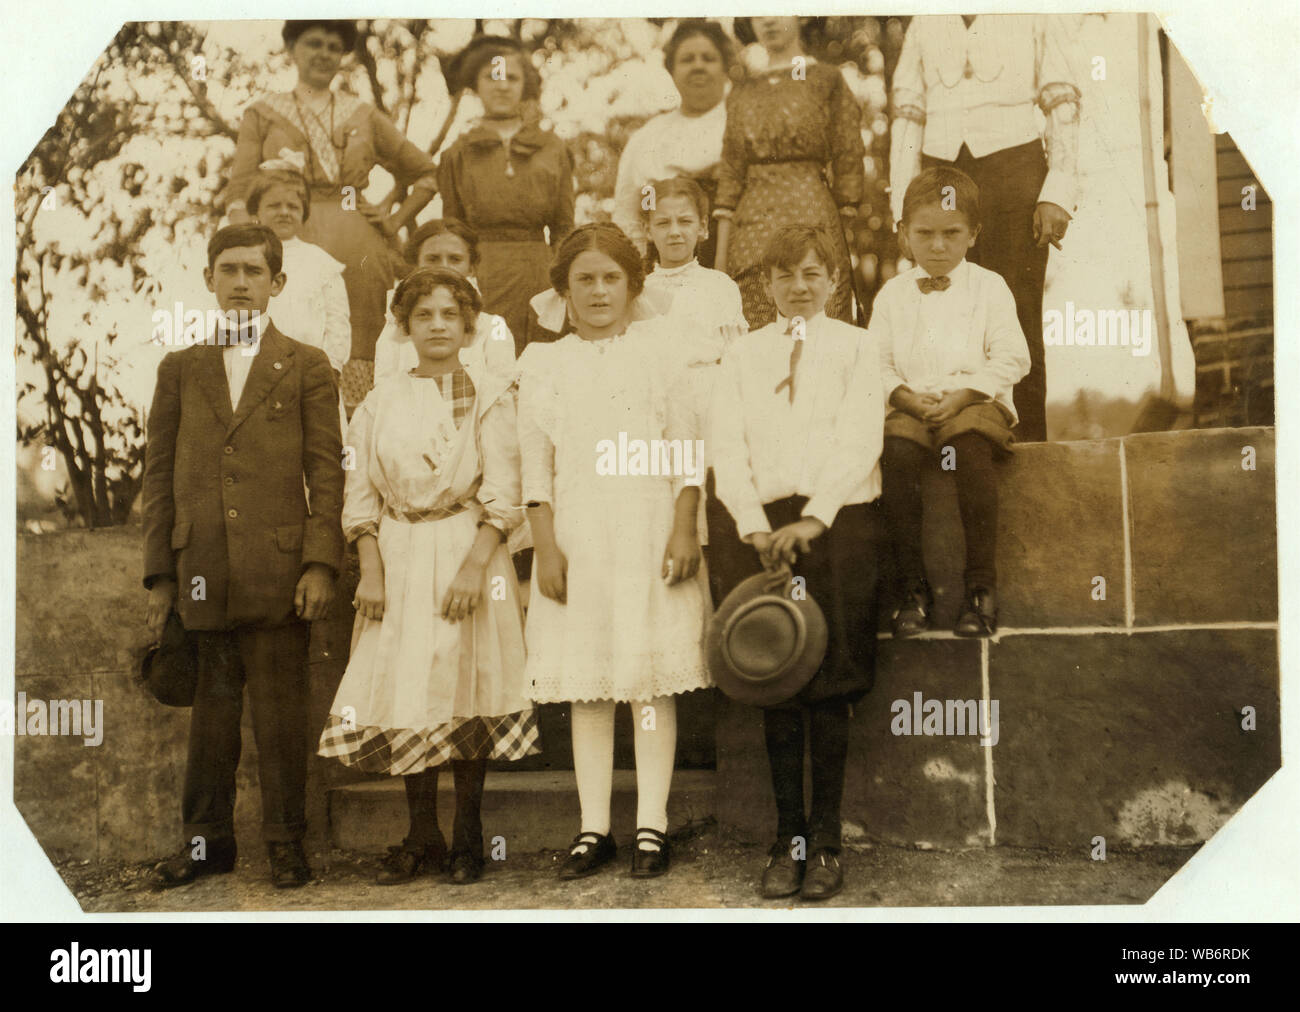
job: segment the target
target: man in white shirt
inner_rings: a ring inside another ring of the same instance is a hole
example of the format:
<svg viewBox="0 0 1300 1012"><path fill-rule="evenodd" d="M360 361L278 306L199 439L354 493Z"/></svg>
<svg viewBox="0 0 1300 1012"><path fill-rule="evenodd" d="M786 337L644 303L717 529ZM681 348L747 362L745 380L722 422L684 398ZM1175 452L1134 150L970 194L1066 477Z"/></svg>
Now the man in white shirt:
<svg viewBox="0 0 1300 1012"><path fill-rule="evenodd" d="M1014 391L1019 420L1015 435L1022 441L1046 440L1046 383L1042 329L1042 298L1049 243L1059 248L1077 201L1078 89L1059 17L1048 15L937 15L912 18L892 81L894 114L891 130L891 198L895 223L901 219L901 204L908 185L923 168L951 164L971 177L979 188L985 213L979 243L969 252L969 261L1000 273L1012 291L1032 366ZM1037 123L1040 110L1046 124L1041 136Z"/></svg>
<svg viewBox="0 0 1300 1012"><path fill-rule="evenodd" d="M878 357L861 329L824 315L824 306L836 282L831 238L813 228L793 226L777 231L764 257L765 283L778 311L778 320L733 343L724 354L710 410L712 459L718 497L735 523L710 530L710 565L717 568L724 592L760 570L785 571L819 603L828 623L828 648L820 668L808 685L784 705L764 709L765 734L777 807L777 833L763 877L762 895L772 898L798 894L814 901L834 895L842 888L840 802L843 789L850 705L872 688L875 664L877 559L884 531L879 511L884 408ZM803 797L804 707L809 713L813 810L805 817Z"/></svg>

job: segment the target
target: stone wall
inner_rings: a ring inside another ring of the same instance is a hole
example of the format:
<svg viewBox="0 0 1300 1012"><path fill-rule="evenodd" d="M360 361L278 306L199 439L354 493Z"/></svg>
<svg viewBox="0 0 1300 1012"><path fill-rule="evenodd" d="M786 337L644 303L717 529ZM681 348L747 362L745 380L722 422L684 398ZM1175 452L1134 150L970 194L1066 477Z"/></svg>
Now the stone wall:
<svg viewBox="0 0 1300 1012"><path fill-rule="evenodd" d="M958 640L941 631L906 643L882 639L877 688L855 710L845 805L850 830L895 843L961 848L995 843L1063 847L1087 846L1099 834L1115 847L1206 839L1280 764L1273 430L1233 429L1132 436L1122 440L1023 446L1003 474L999 557L1003 631L990 643ZM105 727L102 745L56 736L15 736L15 802L50 857L148 859L177 847L188 712L159 706L133 680L144 609L138 527L17 537L16 689L31 699L102 699ZM717 818L738 837L767 840L774 818L758 711L720 701L717 710ZM895 736L890 703L917 693L928 699L999 700L999 741L986 749L973 737ZM927 557L938 598L938 628L950 627L960 602L961 534L951 480L938 479L926 488ZM341 607L333 620L315 627L312 645L313 720L322 725L346 660L351 610ZM311 760L308 816L313 840L325 840L327 789L362 779L332 760ZM260 820L254 743L247 714L236 821L241 840L257 841ZM1242 447L1255 447L1256 470L1242 470ZM1255 707L1256 730L1242 730L1241 709ZM1093 600L1095 576L1106 577L1106 599Z"/></svg>
<svg viewBox="0 0 1300 1012"><path fill-rule="evenodd" d="M894 844L943 847L1007 845L1086 848L1099 835L1112 847L1194 842L1205 840L1280 767L1274 436L1270 428L1248 428L1135 435L1116 440L1022 446L1002 474L999 534L1000 633L993 641L958 640L949 632L962 598L962 537L951 475L931 475L925 487L926 565L937 590L936 631L914 640L881 639L876 688L855 708L844 809L849 831ZM727 703L719 709L717 818L740 837L766 842L775 829L759 711ZM918 691L926 699L998 702L998 741L985 748L975 736L894 735L894 700L913 702ZM1245 447L1253 447L1255 470L1243 469ZM1245 730L1245 707L1254 707L1255 730ZM1104 601L1095 596L1098 575L1106 580Z"/></svg>

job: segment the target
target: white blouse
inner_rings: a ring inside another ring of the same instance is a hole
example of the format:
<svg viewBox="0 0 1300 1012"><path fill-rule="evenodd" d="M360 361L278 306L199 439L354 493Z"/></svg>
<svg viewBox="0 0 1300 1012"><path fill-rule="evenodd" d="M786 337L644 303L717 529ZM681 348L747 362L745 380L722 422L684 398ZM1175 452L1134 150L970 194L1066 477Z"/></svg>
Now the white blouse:
<svg viewBox="0 0 1300 1012"><path fill-rule="evenodd" d="M706 174L720 162L726 118L726 101L720 101L714 108L700 116L687 116L677 109L653 117L630 137L620 157L616 181L612 219L645 253L647 238L641 216L642 188L648 183L677 176L699 177Z"/></svg>
<svg viewBox="0 0 1300 1012"><path fill-rule="evenodd" d="M1076 208L1079 91L1064 26L1057 15L979 15L968 28L959 15L923 15L911 19L892 81L894 118L891 127L891 202L895 222L900 219L905 188L920 171L922 154L949 161L955 160L964 142L976 158L1039 139L1038 110L1046 117L1045 136L1049 171L1037 200L1055 203L1071 214Z"/></svg>
<svg viewBox="0 0 1300 1012"><path fill-rule="evenodd" d="M940 395L959 389L975 389L1009 410L1012 420L1018 420L1012 397L1013 386L1029 372L1030 362L1027 345L1019 323L1013 295L1001 275L964 260L948 275L951 281L948 290L922 293L916 281L927 276L925 270L917 266L888 280L877 293L867 334L879 350L886 402L898 386Z"/></svg>
<svg viewBox="0 0 1300 1012"><path fill-rule="evenodd" d="M717 495L735 520L741 538L771 530L762 505L798 494L809 498L802 512L831 527L841 506L873 501L881 492L880 462L885 412L878 355L863 329L819 314L805 324L802 351L795 369L793 401L784 382L790 375L794 339L789 320L781 317L732 345L723 358L721 372L714 387L711 414L711 459L715 474Z"/></svg>
<svg viewBox="0 0 1300 1012"><path fill-rule="evenodd" d="M474 409L457 430L451 405L444 400L437 379L403 373L380 380L357 409L349 426L346 445L355 452L354 466L346 471L342 525L349 540L376 531L385 507L404 513L448 508L473 498L491 523L507 533L521 525L519 481L520 462L515 404L510 379L488 371L481 351L463 349L459 358L475 387Z"/></svg>
<svg viewBox="0 0 1300 1012"><path fill-rule="evenodd" d="M350 357L351 347L350 307L342 274L344 266L320 247L297 238L283 241L283 270L286 276L286 283L280 294L271 298L268 305L268 313L279 330L288 337L324 350L334 370L340 370Z"/></svg>
<svg viewBox="0 0 1300 1012"><path fill-rule="evenodd" d="M523 501L557 504L557 499L633 487L627 482L611 483L597 472L599 445L605 440L618 444L633 440L663 440L683 447L701 437L684 365L671 351L673 346L665 317L630 322L624 334L592 342L572 333L554 342L529 344L519 361L518 416ZM659 481L670 483L673 500L687 484L703 485L702 461L692 458L695 472L663 474L646 480L651 487Z"/></svg>

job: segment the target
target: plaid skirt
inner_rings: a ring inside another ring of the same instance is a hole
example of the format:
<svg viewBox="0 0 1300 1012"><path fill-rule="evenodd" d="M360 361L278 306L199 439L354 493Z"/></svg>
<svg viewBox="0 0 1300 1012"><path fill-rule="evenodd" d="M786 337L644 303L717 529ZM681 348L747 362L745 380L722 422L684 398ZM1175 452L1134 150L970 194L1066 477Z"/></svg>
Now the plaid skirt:
<svg viewBox="0 0 1300 1012"><path fill-rule="evenodd" d="M340 716L331 714L320 740L318 754L336 759L363 772L404 775L443 765L455 759L494 759L515 760L540 752L540 732L535 710L529 709L504 716L457 718L437 728L425 730L346 726Z"/></svg>

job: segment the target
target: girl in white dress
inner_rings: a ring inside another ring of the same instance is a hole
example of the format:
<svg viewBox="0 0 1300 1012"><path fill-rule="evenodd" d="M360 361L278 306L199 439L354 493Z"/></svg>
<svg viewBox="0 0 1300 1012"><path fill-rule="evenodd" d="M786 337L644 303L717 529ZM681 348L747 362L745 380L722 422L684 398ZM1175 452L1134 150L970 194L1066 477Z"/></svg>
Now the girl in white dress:
<svg viewBox="0 0 1300 1012"><path fill-rule="evenodd" d="M671 351L686 365L700 432L710 432L708 415L713 385L723 353L747 328L740 289L726 273L702 266L696 256L698 245L708 238L709 200L699 183L688 177L674 177L653 182L654 204L641 212L645 234L651 238L655 268L646 276L645 289L656 305L665 306L678 347ZM708 528L726 510L716 500L711 470L699 512L700 543L707 546Z"/></svg>
<svg viewBox="0 0 1300 1012"><path fill-rule="evenodd" d="M318 246L299 238L310 211L310 192L301 168L306 163L300 153L285 150L280 157L262 163L246 201L246 209L258 222L271 228L282 242L285 284L279 295L271 297L266 311L282 334L325 351L337 380L351 352L351 330L349 303L343 275L344 265ZM347 415L340 391L339 410L341 432L347 432Z"/></svg>
<svg viewBox="0 0 1300 1012"><path fill-rule="evenodd" d="M668 870L667 804L676 746L675 694L711 685L701 650L708 598L695 520L703 472L694 411L681 364L665 351L671 343L664 319L635 320L644 281L639 254L618 227L605 223L578 227L560 245L550 274L556 297L563 298L574 331L553 343L531 343L520 358L519 423L524 495L535 548L527 631L527 685L535 701L570 701L574 762L583 822L560 874L565 880L590 875L616 855L610 826L615 701L632 702L638 790L638 827L632 874L648 878ZM676 441L677 457L654 452Z"/></svg>
<svg viewBox="0 0 1300 1012"><path fill-rule="evenodd" d="M427 221L415 231L405 246L404 256L411 268L436 267L451 269L465 277L477 288L476 272L479 261L478 235L471 227L455 218L441 218ZM471 343L483 344L488 368L513 376L515 371L515 341L503 317L480 311ZM390 307L389 319L376 343L375 360L375 379L407 370L415 366L417 357L413 344L391 318Z"/></svg>
<svg viewBox="0 0 1300 1012"><path fill-rule="evenodd" d="M283 246L283 269L287 280L281 292L270 300L267 311L282 333L300 342L323 349L336 373L341 371L350 354L351 330L348 296L342 274L345 267L321 248L298 237L310 211L309 192L306 181L294 162L287 157L296 153L286 151L284 158L263 162L247 199L247 210L262 224L273 229Z"/></svg>
<svg viewBox="0 0 1300 1012"><path fill-rule="evenodd" d="M450 867L453 882L473 882L482 872L483 850L480 808L487 759L517 759L537 752L538 726L525 688L522 613L515 575L503 542L520 520L518 447L512 381L486 368L482 346L468 343L481 302L471 284L452 270L416 270L399 287L392 305L399 324L412 340L419 356L415 369L380 380L354 414L346 442L357 454L346 480L343 522L348 539L357 541L361 572L351 655L318 750L360 770L404 776L411 822L408 838L391 852L379 876L381 885L409 880L422 869L438 870L449 859L435 808L438 767L451 763L457 798Z"/></svg>

